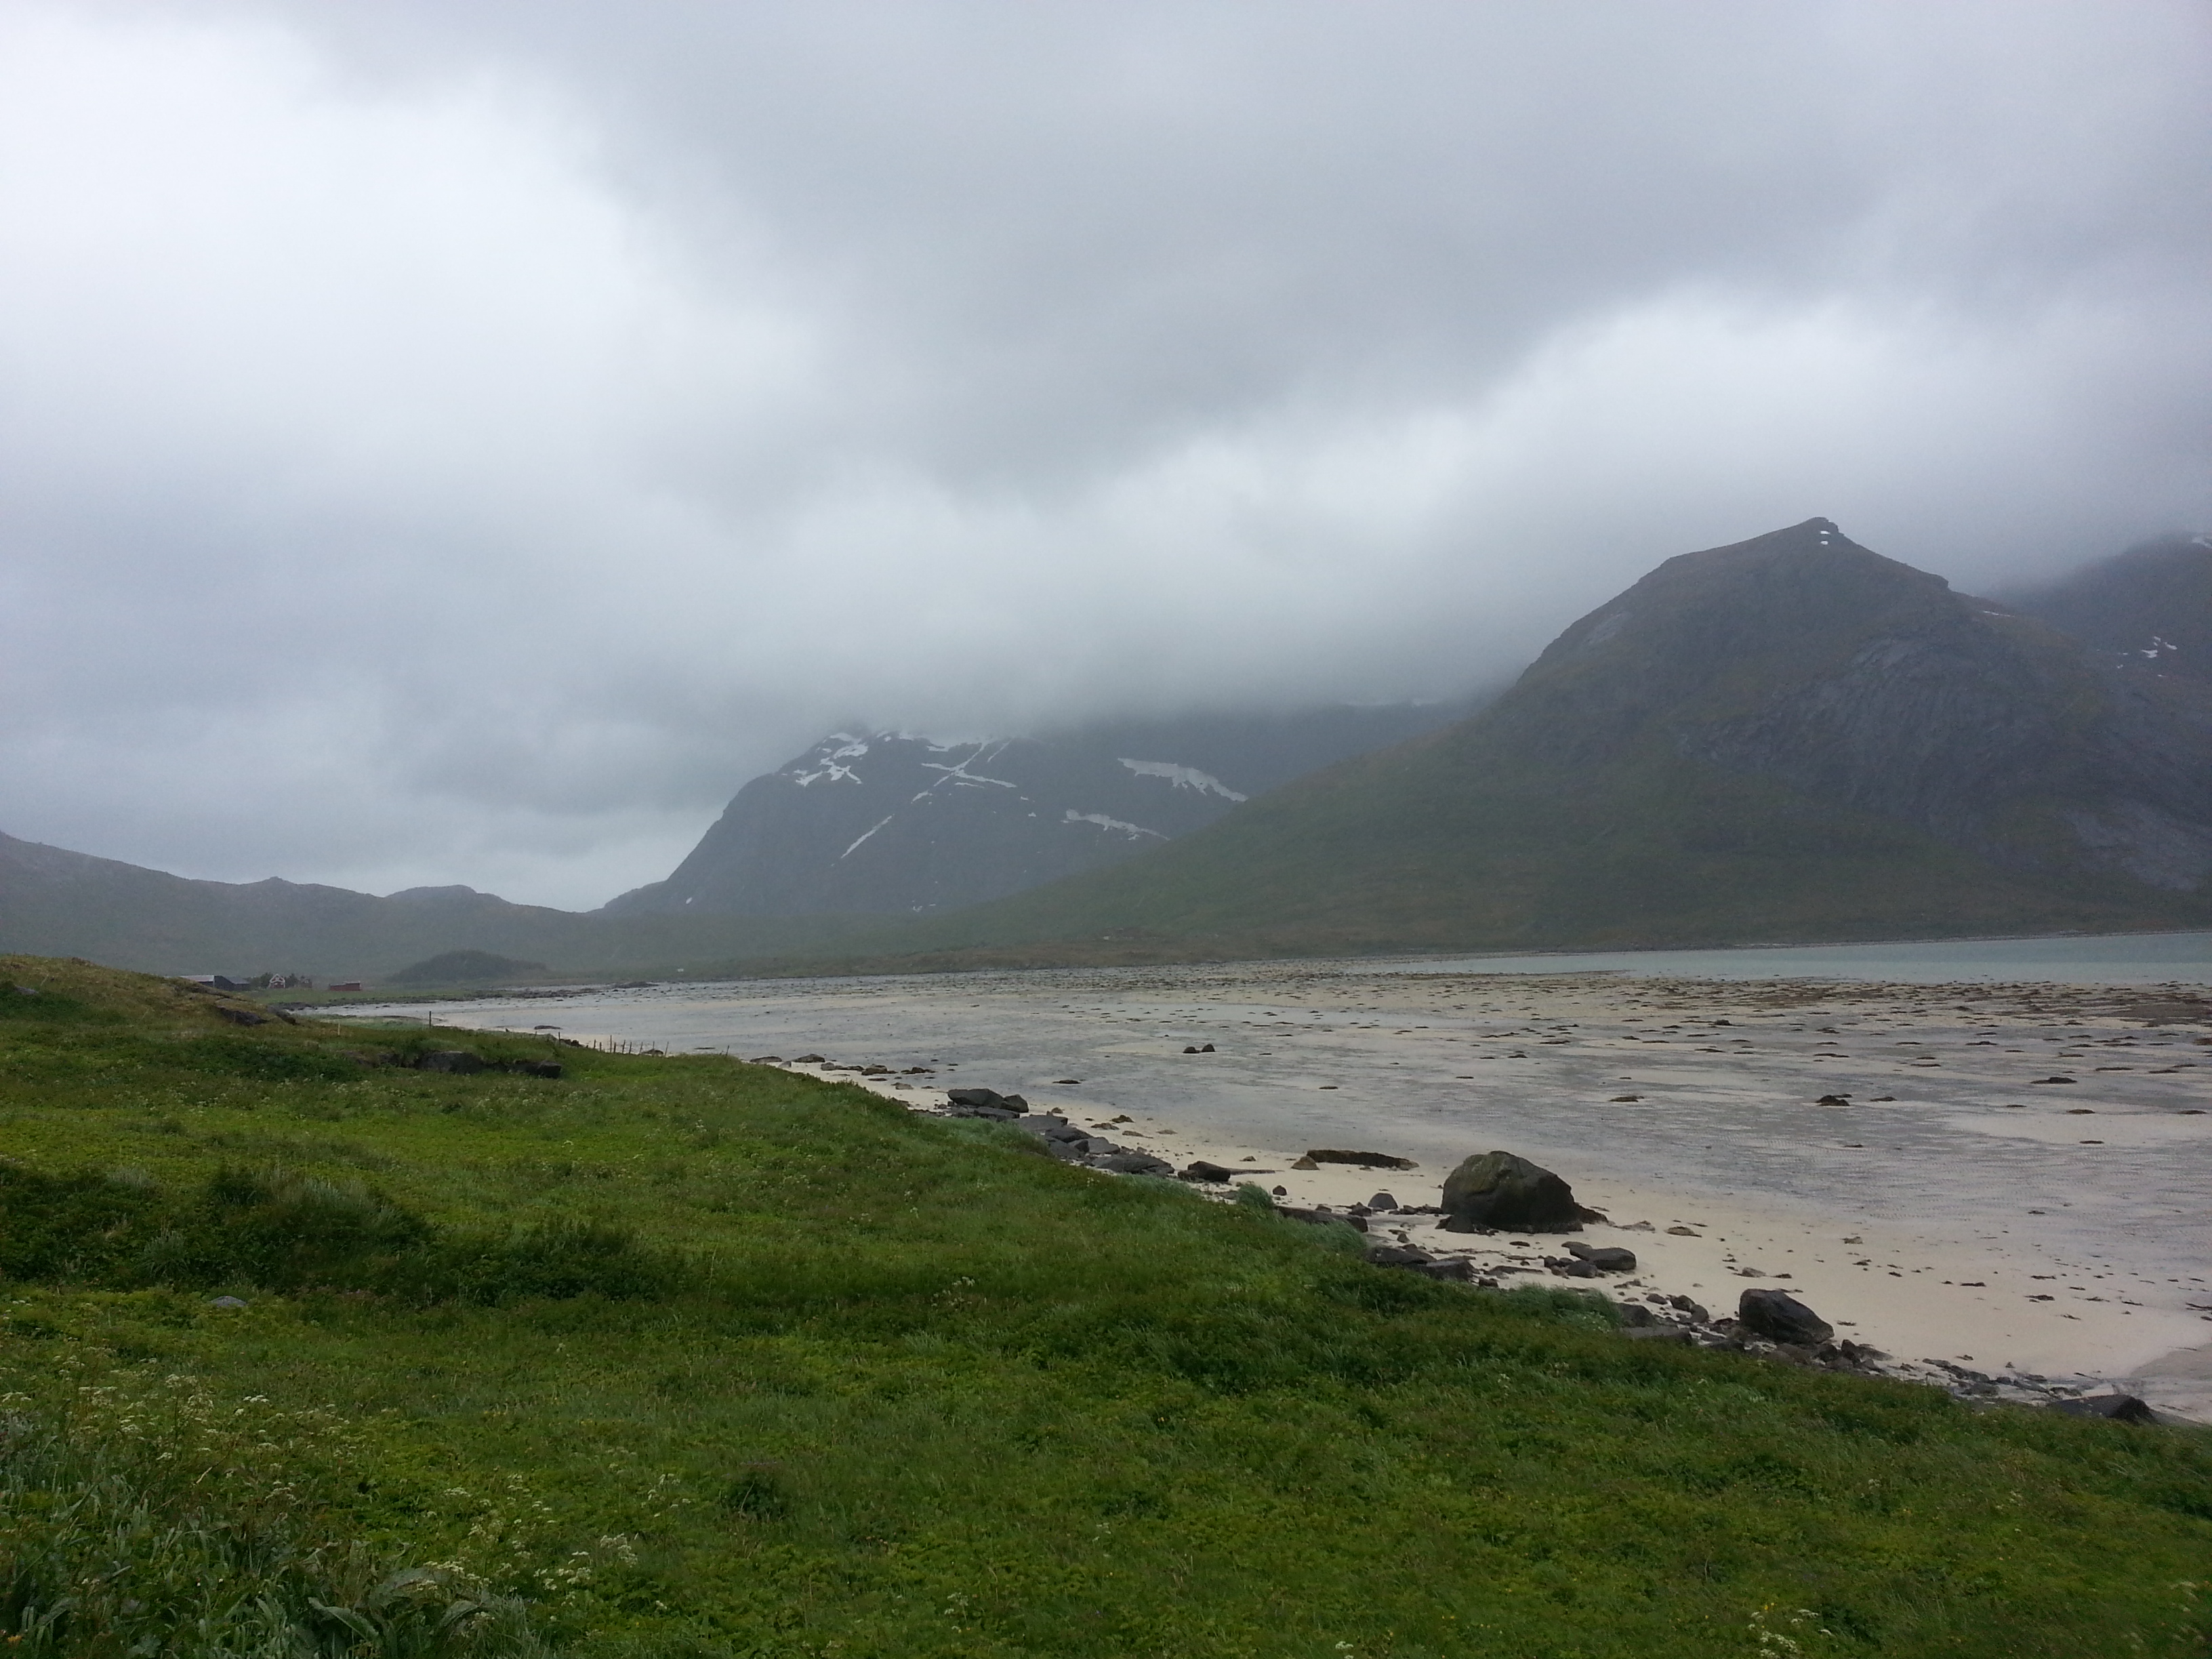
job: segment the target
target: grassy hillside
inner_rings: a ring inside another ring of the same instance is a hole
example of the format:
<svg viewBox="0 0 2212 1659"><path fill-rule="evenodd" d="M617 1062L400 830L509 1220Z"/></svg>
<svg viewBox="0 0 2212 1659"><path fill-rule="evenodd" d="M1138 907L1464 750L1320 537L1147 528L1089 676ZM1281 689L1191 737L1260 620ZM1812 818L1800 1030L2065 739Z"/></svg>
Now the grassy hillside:
<svg viewBox="0 0 2212 1659"><path fill-rule="evenodd" d="M862 1092L713 1057L635 1059L558 1049L565 1076L434 1073L396 1064L434 1034L237 1020L246 1007L106 969L0 959L0 1625L22 1653L1005 1656L1443 1656L2200 1655L2212 1632L2197 1589L2212 1541L2212 1449L2203 1434L1966 1408L1932 1391L1624 1340L1600 1303L1566 1294L1498 1295L1369 1267L1317 1228L1051 1162L1000 1127L922 1120ZM471 1034L492 1065L543 1061L547 1046Z"/></svg>

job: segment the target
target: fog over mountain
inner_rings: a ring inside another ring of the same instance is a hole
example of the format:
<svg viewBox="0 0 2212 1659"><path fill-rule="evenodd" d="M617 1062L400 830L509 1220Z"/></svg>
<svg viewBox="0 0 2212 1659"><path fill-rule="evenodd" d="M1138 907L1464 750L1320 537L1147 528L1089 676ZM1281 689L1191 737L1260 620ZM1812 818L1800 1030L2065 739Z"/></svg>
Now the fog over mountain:
<svg viewBox="0 0 2212 1659"><path fill-rule="evenodd" d="M2212 309L2208 13L2195 4L1525 3L611 4L604 0L0 1L0 832L196 877L390 889L461 882L520 901L585 908L668 874L742 783L841 727L976 739L1103 719L1447 696L1511 676L1552 636L1664 557L1826 514L1869 547L1976 592L2015 591L2160 533L2212 527Z"/></svg>

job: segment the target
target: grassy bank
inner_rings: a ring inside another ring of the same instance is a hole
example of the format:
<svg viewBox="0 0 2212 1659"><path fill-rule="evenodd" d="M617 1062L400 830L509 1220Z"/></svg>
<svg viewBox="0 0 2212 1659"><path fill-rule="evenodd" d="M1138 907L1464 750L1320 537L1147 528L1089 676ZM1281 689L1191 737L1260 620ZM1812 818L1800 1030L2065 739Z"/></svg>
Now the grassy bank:
<svg viewBox="0 0 2212 1659"><path fill-rule="evenodd" d="M1966 1408L1931 1391L1626 1342L1599 1304L1567 1294L1497 1295L1369 1267L1316 1228L1053 1163L999 1126L923 1121L864 1092L713 1057L629 1059L477 1034L238 1021L255 1006L73 963L0 959L0 1621L19 1652L959 1656L1444 1656L2203 1655L2212 1631L2191 1584L2212 1577L2212 1456L2201 1434ZM495 1066L559 1058L564 1076L422 1072L410 1056L461 1042Z"/></svg>

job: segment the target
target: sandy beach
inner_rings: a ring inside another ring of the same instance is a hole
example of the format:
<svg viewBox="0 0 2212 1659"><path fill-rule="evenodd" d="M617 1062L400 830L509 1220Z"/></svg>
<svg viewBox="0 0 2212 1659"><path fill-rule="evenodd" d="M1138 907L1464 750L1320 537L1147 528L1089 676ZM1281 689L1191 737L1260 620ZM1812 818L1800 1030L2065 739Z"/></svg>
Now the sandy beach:
<svg viewBox="0 0 2212 1659"><path fill-rule="evenodd" d="M1917 1366L1956 1365L2078 1385L2125 1380L2164 1412L2212 1421L2212 1031L2203 985L1917 984L1378 970L1370 964L1300 963L671 987L440 1009L440 1023L524 1029L558 1022L567 1036L759 1057L868 1087L925 1106L960 1084L1006 1091L1182 1167L1196 1158L1225 1165L1296 1204L1342 1207L1385 1191L1403 1206L1434 1205L1444 1175L1464 1156L1504 1148L1555 1170L1608 1219L1582 1237L1634 1249L1638 1269L1601 1282L1623 1299L1682 1295L1721 1315L1751 1285L1787 1288L1850 1337ZM1377 1237L1473 1253L1485 1274L1543 1282L1558 1237L1435 1236L1433 1216L1378 1218ZM1310 1148L1361 1149L1413 1161L1413 1169L1292 1168Z"/></svg>

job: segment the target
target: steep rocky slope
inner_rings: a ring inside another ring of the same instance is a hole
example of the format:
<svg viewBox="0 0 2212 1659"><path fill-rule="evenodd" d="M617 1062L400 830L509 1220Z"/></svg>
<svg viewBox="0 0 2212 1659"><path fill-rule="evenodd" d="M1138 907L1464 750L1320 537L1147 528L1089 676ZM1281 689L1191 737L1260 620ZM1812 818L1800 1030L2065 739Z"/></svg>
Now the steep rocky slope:
<svg viewBox="0 0 2212 1659"><path fill-rule="evenodd" d="M2011 606L2074 636L2136 680L2187 680L2212 687L2212 535L2172 535L2145 543L2045 586L2011 597Z"/></svg>

